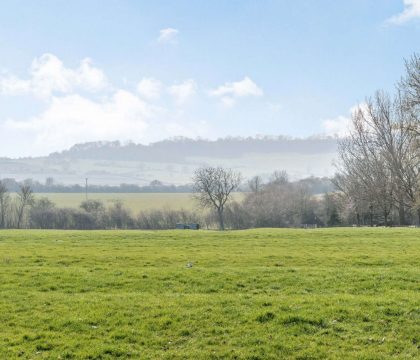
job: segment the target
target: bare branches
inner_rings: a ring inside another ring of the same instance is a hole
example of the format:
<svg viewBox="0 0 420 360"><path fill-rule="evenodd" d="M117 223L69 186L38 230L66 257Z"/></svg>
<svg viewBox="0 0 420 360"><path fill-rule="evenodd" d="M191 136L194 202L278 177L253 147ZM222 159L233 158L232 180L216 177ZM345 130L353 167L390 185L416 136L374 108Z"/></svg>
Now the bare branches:
<svg viewBox="0 0 420 360"><path fill-rule="evenodd" d="M255 176L249 180L248 181L248 186L251 192L256 193L260 192L262 189L263 185L263 181L261 177L259 176Z"/></svg>
<svg viewBox="0 0 420 360"><path fill-rule="evenodd" d="M237 189L241 181L241 175L231 169L226 169L219 167L207 167L205 168L201 168L196 171L193 178L194 188L194 197L202 207L213 208L217 211L219 217L220 229L223 230L224 226L223 212L226 204L230 199L233 191Z"/></svg>
<svg viewBox="0 0 420 360"><path fill-rule="evenodd" d="M358 108L352 117L352 127L349 137L339 141L339 154L341 161L340 175L335 178L336 186L352 200L355 208L370 212L378 210L382 212L386 222L388 215L394 207L398 209L400 223L404 224L406 220L405 209L411 212L418 211L420 218L419 198L420 175L419 138L420 68L420 58L415 55L407 64L407 72L406 76L399 85L399 93L393 98L382 91L377 91L373 97L366 100L366 105Z"/></svg>
<svg viewBox="0 0 420 360"><path fill-rule="evenodd" d="M404 104L406 109L415 109L417 106L417 112L420 105L420 58L419 54L413 54L413 56L405 62L406 72L406 76L402 78L399 84L399 88L403 95L405 101Z"/></svg>
<svg viewBox="0 0 420 360"><path fill-rule="evenodd" d="M17 213L17 228L20 228L22 224L24 213L26 207L31 206L34 202L34 197L33 192L30 186L25 184L20 186L20 191L17 196L18 196Z"/></svg>

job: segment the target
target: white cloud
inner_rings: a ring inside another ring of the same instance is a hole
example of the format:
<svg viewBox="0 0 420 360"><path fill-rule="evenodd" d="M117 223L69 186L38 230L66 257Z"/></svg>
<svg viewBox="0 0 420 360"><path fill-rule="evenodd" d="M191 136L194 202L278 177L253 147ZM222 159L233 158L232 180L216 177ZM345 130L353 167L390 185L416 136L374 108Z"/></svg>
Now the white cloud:
<svg viewBox="0 0 420 360"><path fill-rule="evenodd" d="M245 77L243 80L235 82L228 82L214 90L209 93L213 96L221 96L230 95L235 97L254 96L263 96L263 90L257 86L249 77Z"/></svg>
<svg viewBox="0 0 420 360"><path fill-rule="evenodd" d="M343 116L338 116L337 118L324 120L322 123L323 128L326 135L332 136L345 137L348 133L348 131L351 119L349 117Z"/></svg>
<svg viewBox="0 0 420 360"><path fill-rule="evenodd" d="M360 110L364 113L367 118L368 116L368 111L366 102L352 106L349 110L349 114L347 116L341 115L335 118L331 119L327 119L322 122L322 126L325 134L331 136L344 137L348 135L352 127L351 123L351 118L356 112Z"/></svg>
<svg viewBox="0 0 420 360"><path fill-rule="evenodd" d="M149 121L158 110L151 107L133 94L124 90L117 90L110 99L99 102L94 101L75 94L58 97L53 97L47 109L39 115L24 121L7 120L6 124L7 128L20 130L33 135L35 151L41 148L50 151L67 147L79 142L116 139L127 140L135 138L142 139L150 125Z"/></svg>
<svg viewBox="0 0 420 360"><path fill-rule="evenodd" d="M234 105L236 101L234 100L237 98L250 96L257 97L263 96L263 90L254 82L248 77L243 78L245 79L235 82L228 82L209 92L210 96L219 97L224 105L230 107Z"/></svg>
<svg viewBox="0 0 420 360"><path fill-rule="evenodd" d="M31 156L42 155L68 148L77 143L108 140L133 141L140 142L145 144L163 139L187 134L192 137L203 136L208 133L207 122L199 122L177 117L176 112L171 110L149 104L133 93L119 89L112 96L98 101L92 100L77 94L53 97L44 111L38 115L25 120L8 119L2 126L0 122L0 132L6 137L10 134L18 134L22 138L28 139L23 147L29 151Z"/></svg>
<svg viewBox="0 0 420 360"><path fill-rule="evenodd" d="M137 88L137 92L143 97L150 100L154 100L159 98L161 94L162 87L162 83L158 80L151 78L144 78L138 83Z"/></svg>
<svg viewBox="0 0 420 360"><path fill-rule="evenodd" d="M158 41L158 42L163 43L175 43L178 35L179 31L178 29L170 28L164 28L166 29L161 29L159 34Z"/></svg>
<svg viewBox="0 0 420 360"><path fill-rule="evenodd" d="M195 94L197 90L197 86L196 82L192 79L188 79L181 83L173 85L169 87L168 86L168 91L171 96L173 96L177 105L181 105L185 103Z"/></svg>
<svg viewBox="0 0 420 360"><path fill-rule="evenodd" d="M226 96L222 96L220 100L224 106L229 108L234 106L236 103L235 99L232 97Z"/></svg>
<svg viewBox="0 0 420 360"><path fill-rule="evenodd" d="M387 20L388 25L389 24L400 25L416 18L420 18L420 0L403 0L404 6L404 8L402 12L398 14L393 16Z"/></svg>
<svg viewBox="0 0 420 360"><path fill-rule="evenodd" d="M204 121L191 121L181 105L188 101L197 91L197 83L191 79L166 87L161 81L150 78L143 78L137 85L136 91L132 92L125 89L119 89L109 84L105 75L102 71L93 67L88 59L83 60L77 68L66 68L56 56L47 54L34 60L29 71L30 76L25 80L9 73L0 78L0 95L30 95L42 101L43 110L32 115L0 121L0 133L6 141L0 142L0 152L17 153L21 155L43 155L66 148L80 142L108 140L131 140L145 143L179 135L204 136L209 131ZM162 98L164 92L175 101L169 101Z"/></svg>
<svg viewBox="0 0 420 360"><path fill-rule="evenodd" d="M83 90L91 92L102 90L109 85L103 71L92 66L92 62L89 58L83 59L80 63L79 67L75 69L66 68L60 59L52 54L44 54L38 58L34 58L29 71L30 79L21 79L11 75L0 78L0 93L7 95L16 95L30 93L39 98L43 99L47 99L56 93L68 94L79 90Z"/></svg>
<svg viewBox="0 0 420 360"><path fill-rule="evenodd" d="M0 79L0 94L5 95L18 95L30 92L31 88L30 87L30 82L26 80L23 80L18 78L13 75L8 75L1 78Z"/></svg>

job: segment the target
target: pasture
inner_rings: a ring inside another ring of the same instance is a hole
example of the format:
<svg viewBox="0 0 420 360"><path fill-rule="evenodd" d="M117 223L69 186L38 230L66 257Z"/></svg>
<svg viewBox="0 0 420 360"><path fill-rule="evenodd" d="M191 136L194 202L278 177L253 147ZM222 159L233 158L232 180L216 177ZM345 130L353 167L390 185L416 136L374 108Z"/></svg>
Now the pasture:
<svg viewBox="0 0 420 360"><path fill-rule="evenodd" d="M116 201L120 201L135 214L141 211L152 209L166 209L179 210L183 209L188 210L193 210L197 208L197 205L194 201L190 193L92 193L88 195L88 199L95 200L100 200L104 202L105 206L110 206ZM74 208L79 207L82 202L86 199L85 193L36 193L36 198L40 198L45 197L49 199L59 207L70 207ZM236 193L232 195L234 200L241 200L244 194L240 193Z"/></svg>
<svg viewBox="0 0 420 360"><path fill-rule="evenodd" d="M192 210L196 205L192 198L191 194L187 193L92 193L88 195L88 199L95 200L102 200L106 206L110 206L114 201L120 201L134 213L137 213L144 210L159 208L160 209L164 208L176 210L183 209ZM35 195L37 198L46 197L60 207L79 207L80 205L86 198L84 193L40 193Z"/></svg>
<svg viewBox="0 0 420 360"><path fill-rule="evenodd" d="M397 229L339 228L308 230L282 229L267 229L227 232L197 231L56 231L10 230L0 231L0 359L7 359L275 359L413 359L419 357L420 331L420 229Z"/></svg>

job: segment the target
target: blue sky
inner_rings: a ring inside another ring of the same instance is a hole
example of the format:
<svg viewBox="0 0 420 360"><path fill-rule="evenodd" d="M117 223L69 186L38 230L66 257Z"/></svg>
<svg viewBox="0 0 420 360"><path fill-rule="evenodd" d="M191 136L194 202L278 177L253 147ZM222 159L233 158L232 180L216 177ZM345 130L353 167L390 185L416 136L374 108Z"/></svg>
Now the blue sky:
<svg viewBox="0 0 420 360"><path fill-rule="evenodd" d="M250 136L258 134L301 136L342 133L352 108L381 87L391 91L404 70L403 59L420 50L420 0L282 1L52 1L14 1L1 1L0 8L0 156L40 155L66 148L77 142L104 140L129 140L146 143L173 136L217 138L223 136Z"/></svg>

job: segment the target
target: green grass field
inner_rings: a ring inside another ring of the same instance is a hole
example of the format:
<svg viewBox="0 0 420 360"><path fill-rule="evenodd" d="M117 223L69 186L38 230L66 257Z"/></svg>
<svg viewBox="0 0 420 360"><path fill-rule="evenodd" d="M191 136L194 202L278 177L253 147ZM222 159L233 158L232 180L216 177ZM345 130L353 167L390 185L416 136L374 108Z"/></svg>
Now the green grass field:
<svg viewBox="0 0 420 360"><path fill-rule="evenodd" d="M110 206L116 201L120 201L126 206L133 211L134 214L144 210L155 209L166 209L181 210L179 209L193 210L197 208L197 205L192 197L191 193L93 193L88 195L88 199L102 200L106 206ZM86 198L84 193L40 193L35 194L36 198L46 197L55 203L58 207L70 207L75 208L80 206L80 205ZM243 198L243 193L233 193L233 199L239 201Z"/></svg>
<svg viewBox="0 0 420 360"><path fill-rule="evenodd" d="M191 194L187 193L93 193L88 195L88 199L102 200L106 206L110 206L117 200L123 202L123 204L133 211L134 214L144 210L155 209L164 209L181 210L179 209L193 210L197 208L197 204L194 201ZM55 203L58 207L70 207L75 208L80 206L80 203L84 201L86 197L84 193L40 193L35 194L36 198L46 197ZM233 199L239 201L243 198L243 193L233 193Z"/></svg>
<svg viewBox="0 0 420 360"><path fill-rule="evenodd" d="M135 213L145 210L158 208L161 209L165 208L177 210L178 209L193 209L196 205L193 200L191 194L187 193L93 193L88 195L88 199L102 200L107 207L117 200L121 202ZM84 193L38 193L40 194L35 194L37 198L46 197L55 203L58 207L70 207L74 208L79 206L86 198Z"/></svg>
<svg viewBox="0 0 420 360"><path fill-rule="evenodd" d="M420 229L351 229L304 230L270 229L229 232L193 231L0 231L0 359L113 359L117 358L150 359L400 359L420 358Z"/></svg>

